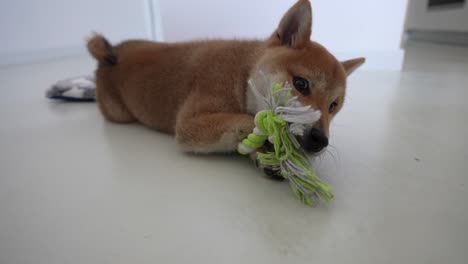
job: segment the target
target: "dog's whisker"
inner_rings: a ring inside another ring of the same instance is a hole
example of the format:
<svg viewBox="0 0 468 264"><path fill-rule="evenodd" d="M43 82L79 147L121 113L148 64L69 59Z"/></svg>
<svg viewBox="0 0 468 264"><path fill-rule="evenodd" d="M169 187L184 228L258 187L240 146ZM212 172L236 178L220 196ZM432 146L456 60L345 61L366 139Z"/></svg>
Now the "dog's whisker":
<svg viewBox="0 0 468 264"><path fill-rule="evenodd" d="M330 149L330 153L332 149L334 151L334 155L337 160L338 163L341 163L341 157L337 147L336 147L333 145L329 145Z"/></svg>
<svg viewBox="0 0 468 264"><path fill-rule="evenodd" d="M336 147L331 145L330 147L331 148L327 150L327 154L328 154L332 157L335 168L337 168L339 171L341 167L341 157L337 148Z"/></svg>
<svg viewBox="0 0 468 264"><path fill-rule="evenodd" d="M333 153L333 152L329 150L328 149L326 153L330 156L332 157L333 161L335 164L335 166L338 162L337 159Z"/></svg>

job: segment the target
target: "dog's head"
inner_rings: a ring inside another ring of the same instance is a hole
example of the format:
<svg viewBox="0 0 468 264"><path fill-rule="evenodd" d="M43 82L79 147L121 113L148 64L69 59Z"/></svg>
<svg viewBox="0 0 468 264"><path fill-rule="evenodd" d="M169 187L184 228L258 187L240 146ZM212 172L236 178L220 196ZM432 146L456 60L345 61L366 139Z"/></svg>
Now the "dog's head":
<svg viewBox="0 0 468 264"><path fill-rule="evenodd" d="M341 109L344 103L346 88L346 78L357 68L365 62L365 58L359 58L343 62L340 62L321 45L311 40L312 14L311 6L309 0L300 0L285 14L280 23L278 28L267 41L267 47L266 51L257 64L257 69L261 69L276 80L289 82L293 88L292 94L298 97L298 101L304 106L308 105L317 110L321 111L321 117L319 121L306 127L299 139L302 146L309 152L316 153L328 146L329 128L330 122ZM252 78L262 78L259 73L253 73Z"/></svg>

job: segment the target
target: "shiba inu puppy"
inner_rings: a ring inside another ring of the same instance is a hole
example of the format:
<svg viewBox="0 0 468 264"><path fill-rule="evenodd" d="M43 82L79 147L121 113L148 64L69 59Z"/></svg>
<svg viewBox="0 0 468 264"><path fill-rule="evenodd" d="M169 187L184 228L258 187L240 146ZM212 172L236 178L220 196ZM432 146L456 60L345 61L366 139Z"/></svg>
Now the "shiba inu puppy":
<svg viewBox="0 0 468 264"><path fill-rule="evenodd" d="M88 41L88 50L98 62L96 73L96 92L98 105L105 118L113 122L124 123L137 122L154 129L175 135L176 141L184 151L201 153L224 152L234 151L240 141L253 131L255 114L263 108L249 83L261 81L261 73L282 82L288 82L294 88L292 94L297 97L300 104L309 106L321 112L320 120L304 128L299 140L304 149L312 153L319 152L328 146L329 126L330 122L343 106L345 99L347 77L357 68L364 63L365 59L361 58L340 62L321 45L311 40L312 18L311 6L309 0L300 0L286 13L270 37L261 41L228 41L224 40L202 41L171 44L138 40L131 40L112 46L102 35L95 35Z"/></svg>

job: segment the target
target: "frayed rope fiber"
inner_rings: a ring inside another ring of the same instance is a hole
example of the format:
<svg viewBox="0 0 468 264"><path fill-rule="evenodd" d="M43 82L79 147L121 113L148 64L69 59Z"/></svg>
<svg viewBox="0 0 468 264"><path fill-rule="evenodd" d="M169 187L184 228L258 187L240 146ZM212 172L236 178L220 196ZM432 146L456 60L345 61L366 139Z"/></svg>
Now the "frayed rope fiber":
<svg viewBox="0 0 468 264"><path fill-rule="evenodd" d="M329 203L334 199L331 193L331 186L327 185L318 179L306 154L300 146L290 129L294 125L303 125L312 123L316 121L320 118L320 112L316 111L310 107L297 106L297 98L291 96L291 89L288 85L274 84L266 100L269 109L258 112L255 118L256 127L253 132L238 145L238 152L243 155L248 155L264 145L267 140L273 143L274 147L274 152L264 153L258 153L258 160L260 164L270 166L274 169L279 171L284 178L289 180L290 185L295 195L300 201L309 206L315 206L319 200Z"/></svg>

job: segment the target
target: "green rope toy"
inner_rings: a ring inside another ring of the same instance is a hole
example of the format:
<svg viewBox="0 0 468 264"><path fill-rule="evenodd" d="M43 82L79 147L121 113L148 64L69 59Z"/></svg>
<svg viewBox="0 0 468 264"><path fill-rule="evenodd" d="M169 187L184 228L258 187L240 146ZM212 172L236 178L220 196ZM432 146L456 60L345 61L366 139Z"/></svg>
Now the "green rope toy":
<svg viewBox="0 0 468 264"><path fill-rule="evenodd" d="M297 106L297 98L291 96L291 89L288 85L274 84L271 89L271 93L264 98L268 109L258 112L255 118L255 123L256 127L250 135L240 143L237 150L240 154L245 155L251 154L264 145L268 139L274 146L274 152L266 153L258 153L257 158L260 164L270 166L274 169L279 171L284 178L289 180L292 189L298 199L308 206L315 206L319 199L329 203L334 199L331 193L332 188L319 180L314 172L307 156L300 146L293 134L297 127L303 126L317 121L320 117L320 113L309 107Z"/></svg>

